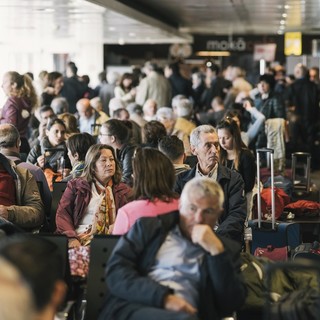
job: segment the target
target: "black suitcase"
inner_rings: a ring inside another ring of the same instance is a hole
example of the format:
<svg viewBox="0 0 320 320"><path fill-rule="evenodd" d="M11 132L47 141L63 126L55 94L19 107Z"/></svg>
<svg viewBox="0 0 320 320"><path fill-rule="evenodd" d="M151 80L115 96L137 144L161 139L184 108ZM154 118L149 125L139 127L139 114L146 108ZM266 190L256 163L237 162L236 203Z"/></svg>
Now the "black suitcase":
<svg viewBox="0 0 320 320"><path fill-rule="evenodd" d="M311 183L311 177L310 173L311 165L311 154L303 152L297 152L292 154L292 177L293 185L292 202L300 200L307 200L312 201L319 202L320 198L319 190L316 185ZM298 158L304 160L298 163ZM300 175L297 173L300 169Z"/></svg>
<svg viewBox="0 0 320 320"><path fill-rule="evenodd" d="M260 159L260 153L265 153L270 154L271 174L271 189L272 206L271 210L272 214L272 221L261 221L262 214L261 209L261 199L260 190L258 190L257 199L258 215L258 219L248 221L248 225L252 230L252 234L251 253L253 254L256 248L259 247L265 248L269 245L271 245L275 248L278 248L287 246L291 249L297 247L300 243L300 225L296 223L292 222L281 222L275 221L275 212L274 189L274 178L273 155L273 149L257 149L257 178L260 182L260 167L259 163Z"/></svg>

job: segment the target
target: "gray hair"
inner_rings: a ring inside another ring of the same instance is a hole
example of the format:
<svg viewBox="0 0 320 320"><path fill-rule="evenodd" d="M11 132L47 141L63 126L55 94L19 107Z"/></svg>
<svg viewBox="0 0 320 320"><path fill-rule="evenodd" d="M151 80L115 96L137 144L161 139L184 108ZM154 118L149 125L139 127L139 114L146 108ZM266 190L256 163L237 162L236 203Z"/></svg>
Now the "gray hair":
<svg viewBox="0 0 320 320"><path fill-rule="evenodd" d="M114 71L109 71L107 74L107 82L112 85L116 85L117 83L120 79L120 74L118 72Z"/></svg>
<svg viewBox="0 0 320 320"><path fill-rule="evenodd" d="M195 177L187 182L181 194L180 202L182 206L189 198L190 193L196 194L195 195L200 198L205 197L213 197L217 199L219 209L223 210L224 197L224 193L221 187L218 182L217 182L212 179L205 177Z"/></svg>
<svg viewBox="0 0 320 320"><path fill-rule="evenodd" d="M162 107L158 109L156 114L156 118L159 122L159 118L163 117L164 118L170 120L175 120L175 114L174 114L172 109L168 107Z"/></svg>
<svg viewBox="0 0 320 320"><path fill-rule="evenodd" d="M176 107L176 111L177 117L189 118L192 112L193 108L193 106L190 100L186 98L185 98L177 101Z"/></svg>
<svg viewBox="0 0 320 320"><path fill-rule="evenodd" d="M215 133L216 135L216 131L214 127L210 125L201 125L192 130L192 131L190 135L190 145L194 147L196 147L199 145L200 141L200 134L203 133Z"/></svg>
<svg viewBox="0 0 320 320"><path fill-rule="evenodd" d="M69 105L67 99L63 97L57 97L52 100L51 105L50 105L56 115L57 115L68 112L69 108Z"/></svg>
<svg viewBox="0 0 320 320"><path fill-rule="evenodd" d="M176 95L172 98L171 105L173 109L177 108L178 107L178 103L182 100L188 98L185 95L179 94L177 95Z"/></svg>

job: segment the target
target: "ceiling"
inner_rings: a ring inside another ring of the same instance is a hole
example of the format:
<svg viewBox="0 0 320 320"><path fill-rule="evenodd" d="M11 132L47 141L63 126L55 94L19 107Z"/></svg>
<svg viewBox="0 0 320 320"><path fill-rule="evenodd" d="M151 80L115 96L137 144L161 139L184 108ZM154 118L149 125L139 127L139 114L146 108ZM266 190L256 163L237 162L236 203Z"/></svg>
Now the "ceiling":
<svg viewBox="0 0 320 320"><path fill-rule="evenodd" d="M288 31L300 31L306 34L320 34L320 1L315 0L160 0L53 0L0 0L0 44L9 41L34 37L51 39L72 37L77 33L80 38L83 34L87 36L98 37L106 44L149 43L173 43L192 42L194 34L228 35L237 34L282 34Z"/></svg>

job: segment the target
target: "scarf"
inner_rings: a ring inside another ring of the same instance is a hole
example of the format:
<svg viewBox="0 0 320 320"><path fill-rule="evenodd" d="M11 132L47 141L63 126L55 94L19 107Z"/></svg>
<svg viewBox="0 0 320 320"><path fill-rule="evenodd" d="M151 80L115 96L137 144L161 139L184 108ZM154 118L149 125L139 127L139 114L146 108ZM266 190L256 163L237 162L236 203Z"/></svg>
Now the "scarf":
<svg viewBox="0 0 320 320"><path fill-rule="evenodd" d="M105 188L98 182L95 182L95 186L99 194L103 194L103 198L97 211L95 214L91 228L90 228L83 233L78 235L81 245L88 245L91 241L94 234L108 234L112 233L109 230L110 226L114 224L116 215L115 207L115 203L112 191L113 182L111 178L110 180Z"/></svg>

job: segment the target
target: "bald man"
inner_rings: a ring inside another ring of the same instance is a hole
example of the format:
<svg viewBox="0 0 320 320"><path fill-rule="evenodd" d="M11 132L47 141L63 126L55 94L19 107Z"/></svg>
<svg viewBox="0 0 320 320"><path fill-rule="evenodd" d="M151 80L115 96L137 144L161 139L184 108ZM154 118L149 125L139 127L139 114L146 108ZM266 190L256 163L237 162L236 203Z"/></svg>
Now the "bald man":
<svg viewBox="0 0 320 320"><path fill-rule="evenodd" d="M93 135L97 135L99 131L98 126L107 121L108 117L105 113L101 113L97 111L91 106L90 101L89 99L85 98L83 98L78 101L76 105L78 122L79 129L81 133L86 132Z"/></svg>

